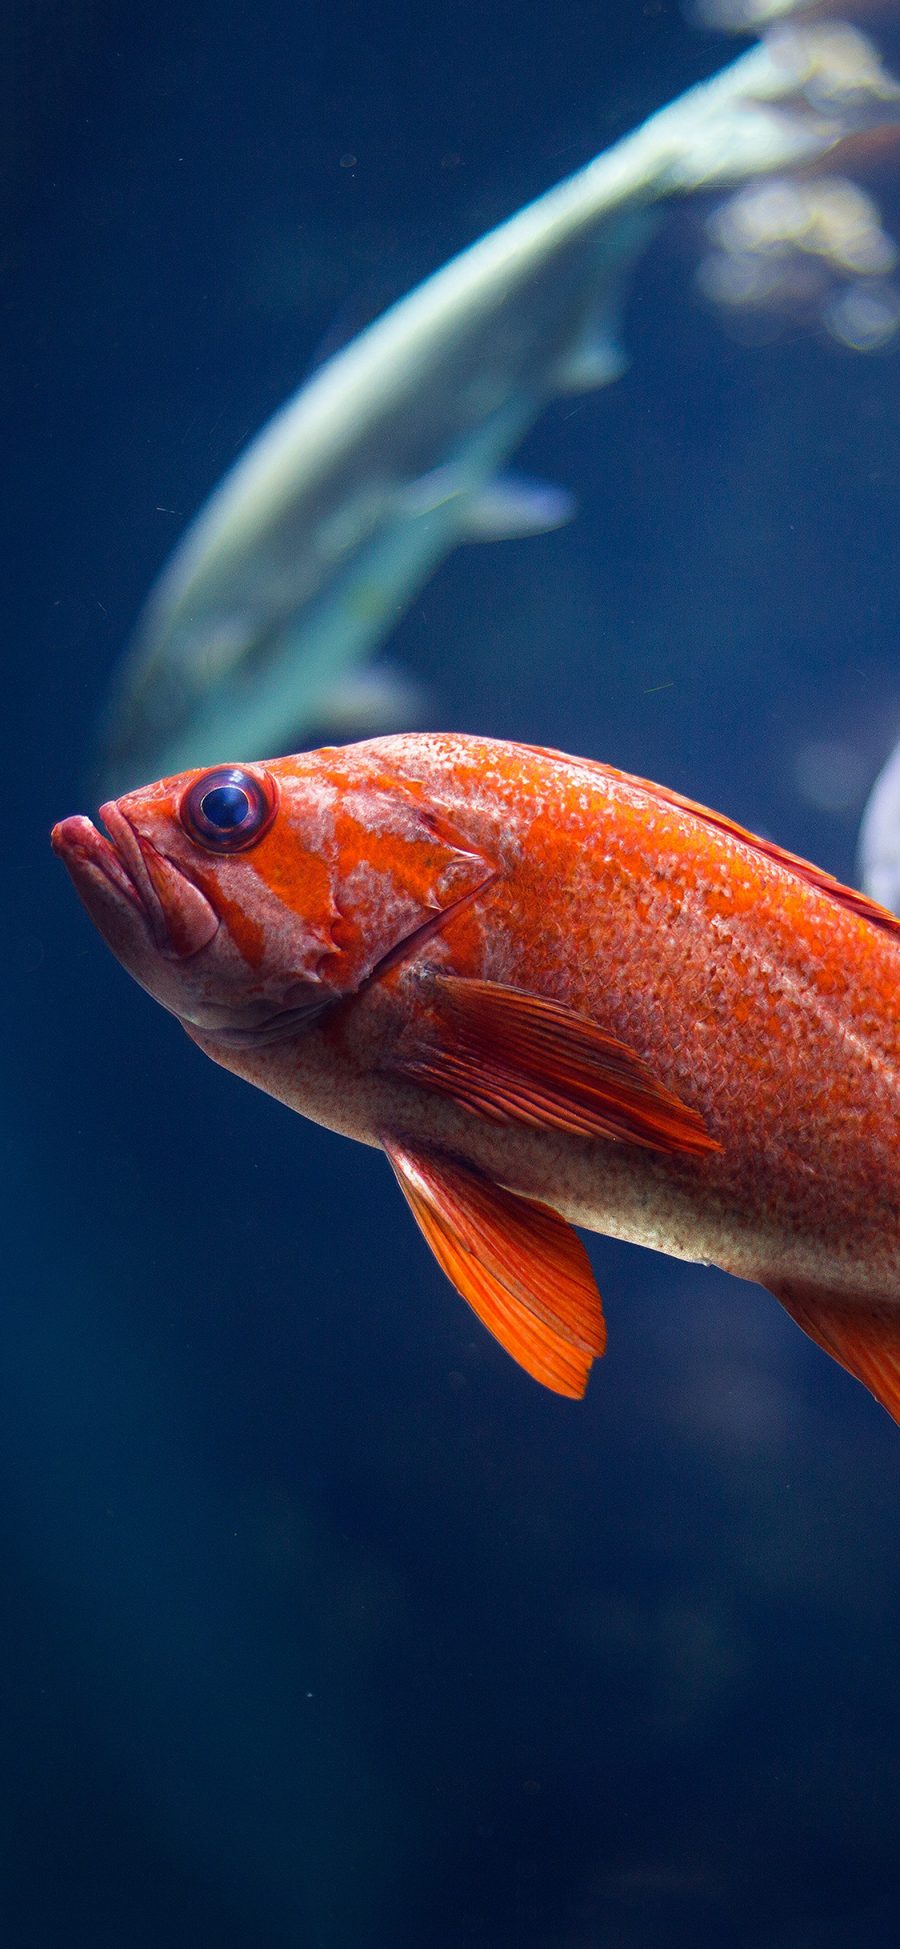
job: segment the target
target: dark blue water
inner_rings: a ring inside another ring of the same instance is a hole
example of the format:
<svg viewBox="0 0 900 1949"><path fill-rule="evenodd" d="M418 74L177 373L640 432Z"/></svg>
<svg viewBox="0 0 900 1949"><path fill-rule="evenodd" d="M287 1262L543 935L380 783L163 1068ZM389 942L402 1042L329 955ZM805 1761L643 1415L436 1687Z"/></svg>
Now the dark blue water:
<svg viewBox="0 0 900 1949"><path fill-rule="evenodd" d="M900 1886L898 1432L872 1399L813 1348L761 1290L601 1240L590 1242L609 1321L609 1351L579 1408L537 1390L481 1331L431 1263L382 1160L308 1125L214 1069L118 968L80 910L45 838L52 820L80 808L91 729L107 678L145 591L190 515L247 438L295 385L336 318L357 322L731 51L661 2L308 4L8 4L10 250L3 787L4 1020L0 1434L2 1679L0 1936L11 1947L294 1949L877 1949L894 1942ZM755 350L732 343L691 293L700 216L683 210L646 259L628 315L632 370L617 387L549 412L521 459L579 493L581 518L557 536L458 553L425 590L391 652L431 685L434 723L569 747L663 779L849 876L864 787L900 729L898 649L900 421L897 358L855 358L797 335ZM849 749L862 782L830 811L804 797L809 745Z"/></svg>

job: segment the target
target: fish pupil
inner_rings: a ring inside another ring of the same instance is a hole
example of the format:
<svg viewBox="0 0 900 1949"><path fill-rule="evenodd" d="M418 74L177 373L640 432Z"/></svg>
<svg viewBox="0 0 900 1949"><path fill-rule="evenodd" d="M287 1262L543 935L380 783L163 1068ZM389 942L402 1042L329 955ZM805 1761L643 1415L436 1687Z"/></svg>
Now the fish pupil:
<svg viewBox="0 0 900 1949"><path fill-rule="evenodd" d="M202 798L200 808L205 819L213 826L224 831L231 830L241 825L247 817L250 810L248 794L240 786L233 784L223 784L212 788Z"/></svg>

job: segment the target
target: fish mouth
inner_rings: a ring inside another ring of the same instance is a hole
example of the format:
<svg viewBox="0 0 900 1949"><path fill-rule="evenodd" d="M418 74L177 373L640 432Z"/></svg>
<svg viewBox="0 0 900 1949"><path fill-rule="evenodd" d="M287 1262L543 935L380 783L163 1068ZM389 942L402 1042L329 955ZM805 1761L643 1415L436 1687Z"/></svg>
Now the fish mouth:
<svg viewBox="0 0 900 1949"><path fill-rule="evenodd" d="M55 825L50 836L53 849L64 861L87 908L104 933L103 914L111 906L123 919L129 912L145 925L158 952L170 959L182 960L198 952L214 938L220 923L209 900L171 859L158 851L112 800L101 806L99 816L106 828L105 834L86 815L74 815Z"/></svg>
<svg viewBox="0 0 900 1949"><path fill-rule="evenodd" d="M73 815L57 823L51 830L51 844L56 855L61 858L74 877L83 869L99 873L114 891L132 905L146 922L149 918L146 907L136 884L118 851L107 836L98 829L90 818L84 815Z"/></svg>

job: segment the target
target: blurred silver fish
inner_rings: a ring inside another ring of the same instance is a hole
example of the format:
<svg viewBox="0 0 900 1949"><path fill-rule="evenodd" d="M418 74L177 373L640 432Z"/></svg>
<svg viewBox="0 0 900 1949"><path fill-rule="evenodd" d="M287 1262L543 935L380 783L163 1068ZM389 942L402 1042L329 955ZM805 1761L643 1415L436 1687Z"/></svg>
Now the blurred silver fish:
<svg viewBox="0 0 900 1949"><path fill-rule="evenodd" d="M813 163L848 137L897 119L900 92L864 36L835 25L778 29L713 78L689 91L608 151L477 242L408 295L319 370L257 436L195 519L152 593L117 677L102 735L101 792L111 797L145 779L259 750L277 752L296 745L311 727L349 729L348 676L387 635L416 591L454 545L464 538L535 532L558 525L572 510L568 494L498 479L509 455L552 397L606 384L624 369L613 327L625 274L650 232L652 207L670 197ZM392 713L369 709L355 728L382 728Z"/></svg>
<svg viewBox="0 0 900 1949"><path fill-rule="evenodd" d="M861 884L874 899L896 914L900 914L900 744L898 744L879 773L867 803L860 828L858 857Z"/></svg>

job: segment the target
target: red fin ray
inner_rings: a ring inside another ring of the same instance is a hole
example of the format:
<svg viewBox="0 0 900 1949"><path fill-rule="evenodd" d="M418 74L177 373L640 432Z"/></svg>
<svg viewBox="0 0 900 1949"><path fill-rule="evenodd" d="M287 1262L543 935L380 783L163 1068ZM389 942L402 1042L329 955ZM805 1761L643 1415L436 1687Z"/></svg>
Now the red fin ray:
<svg viewBox="0 0 900 1949"><path fill-rule="evenodd" d="M899 1425L900 1421L900 1308L875 1300L830 1295L796 1282L769 1288L804 1332L869 1390Z"/></svg>
<svg viewBox="0 0 900 1949"><path fill-rule="evenodd" d="M605 1329L600 1300L586 1251L572 1228L548 1207L507 1191L468 1165L388 1139L384 1148L423 1235L448 1278L497 1340L527 1372L553 1391L577 1399L584 1393L592 1360L604 1351Z"/></svg>
<svg viewBox="0 0 900 1949"><path fill-rule="evenodd" d="M498 1124L516 1122L582 1136L627 1142L655 1150L702 1156L719 1149L699 1113L659 1082L634 1051L586 1017L559 1002L488 981L442 976L434 983L441 1012L442 1039L402 1060L401 1074L445 1094L470 1111Z"/></svg>

